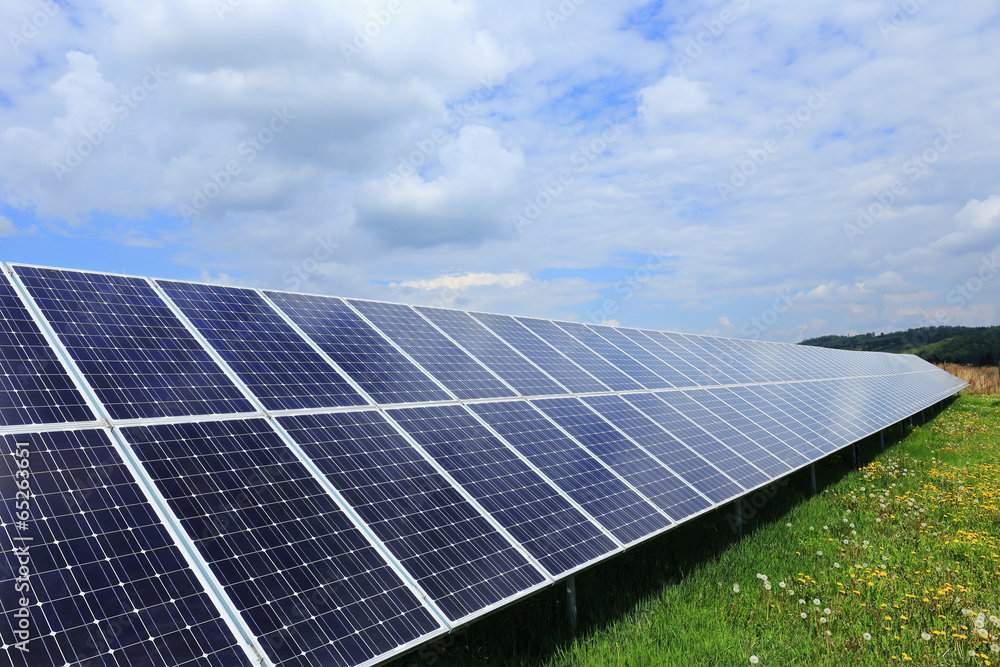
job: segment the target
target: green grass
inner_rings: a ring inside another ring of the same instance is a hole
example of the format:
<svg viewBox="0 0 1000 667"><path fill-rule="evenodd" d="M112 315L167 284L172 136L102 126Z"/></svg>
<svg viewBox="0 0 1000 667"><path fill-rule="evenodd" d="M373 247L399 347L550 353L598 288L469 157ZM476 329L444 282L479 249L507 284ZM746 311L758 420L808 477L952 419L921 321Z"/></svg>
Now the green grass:
<svg viewBox="0 0 1000 667"><path fill-rule="evenodd" d="M745 523L742 538L731 531L731 506L699 518L577 576L578 626L574 636L566 628L563 589L560 585L477 622L454 635L397 660L393 667L518 665L536 667L627 665L749 665L754 655L761 665L999 665L1000 622L989 618L1000 614L1000 405L996 397L962 396L944 411L881 453L877 438L861 444L862 470L855 472L847 455L831 456L816 467L821 490L813 496L805 471L753 498L760 507ZM977 635L977 614L988 637Z"/></svg>

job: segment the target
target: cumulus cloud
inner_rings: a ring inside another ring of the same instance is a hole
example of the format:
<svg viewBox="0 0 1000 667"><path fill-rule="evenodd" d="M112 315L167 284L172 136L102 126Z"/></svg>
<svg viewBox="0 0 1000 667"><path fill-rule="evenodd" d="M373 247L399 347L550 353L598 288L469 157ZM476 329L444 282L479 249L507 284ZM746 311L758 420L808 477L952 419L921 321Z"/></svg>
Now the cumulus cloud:
<svg viewBox="0 0 1000 667"><path fill-rule="evenodd" d="M696 81L692 81L683 76L668 75L655 84L642 88L638 93L639 102L638 112L648 123L655 124L673 117L690 115L704 112L710 109L707 84Z"/></svg>
<svg viewBox="0 0 1000 667"><path fill-rule="evenodd" d="M488 238L495 238L511 231L506 213L516 193L518 178L525 166L521 150L504 148L496 130L478 125L467 125L460 130L457 139L441 148L439 161L444 173L428 181L417 172L409 176L367 181L363 184L356 202L359 226L375 235L386 245L420 247L450 243L475 245Z"/></svg>
<svg viewBox="0 0 1000 667"><path fill-rule="evenodd" d="M506 288L521 287L531 280L531 276L523 272L510 272L501 274L483 273L472 273L442 276L431 279L402 281L390 284L390 287L396 287L411 288L421 290L435 290L439 289L462 290L473 287L491 286L495 285Z"/></svg>

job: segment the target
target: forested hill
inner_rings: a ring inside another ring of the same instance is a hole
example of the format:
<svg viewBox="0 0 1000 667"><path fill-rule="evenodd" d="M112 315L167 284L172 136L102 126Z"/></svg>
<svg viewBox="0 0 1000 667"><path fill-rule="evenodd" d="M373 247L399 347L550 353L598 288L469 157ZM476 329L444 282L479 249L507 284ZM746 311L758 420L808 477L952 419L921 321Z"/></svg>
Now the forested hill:
<svg viewBox="0 0 1000 667"><path fill-rule="evenodd" d="M911 353L935 363L946 362L985 365L992 365L1000 362L1000 326L989 327L936 326L916 328L890 333L869 333L852 336L829 335L805 340L799 344L849 350Z"/></svg>

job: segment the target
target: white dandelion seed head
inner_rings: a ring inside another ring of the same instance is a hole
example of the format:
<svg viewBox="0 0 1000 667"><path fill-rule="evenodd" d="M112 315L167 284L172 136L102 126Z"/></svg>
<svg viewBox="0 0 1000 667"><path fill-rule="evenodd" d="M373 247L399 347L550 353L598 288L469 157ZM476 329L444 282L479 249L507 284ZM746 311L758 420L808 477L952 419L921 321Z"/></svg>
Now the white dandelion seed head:
<svg viewBox="0 0 1000 667"><path fill-rule="evenodd" d="M819 606L821 603L820 599L815 599L814 598L813 603L815 606Z"/></svg>
<svg viewBox="0 0 1000 667"><path fill-rule="evenodd" d="M818 550L817 553L818 556L822 556L822 551L820 550Z"/></svg>
<svg viewBox="0 0 1000 667"><path fill-rule="evenodd" d="M807 618L807 613L803 612L801 614L800 612L800 617L804 619Z"/></svg>
<svg viewBox="0 0 1000 667"><path fill-rule="evenodd" d="M828 637L832 635L831 631L827 630L824 634Z"/></svg>
<svg viewBox="0 0 1000 667"><path fill-rule="evenodd" d="M827 621L828 620L824 617L821 617L820 616L819 621L821 624L825 624Z"/></svg>
<svg viewBox="0 0 1000 667"><path fill-rule="evenodd" d="M799 604L803 604L802 605L806 604L806 601L803 599L799 599Z"/></svg>
<svg viewBox="0 0 1000 667"><path fill-rule="evenodd" d="M870 633L866 632L862 634L865 641L870 641L872 637Z"/></svg>
<svg viewBox="0 0 1000 667"><path fill-rule="evenodd" d="M759 660L757 656L755 655L751 655L750 658L750 663L753 664L758 664Z"/></svg>
<svg viewBox="0 0 1000 667"><path fill-rule="evenodd" d="M733 589L734 593L738 593L740 592L740 588L738 584L734 583L733 585Z"/></svg>
<svg viewBox="0 0 1000 667"><path fill-rule="evenodd" d="M770 583L765 583L764 586L765 589L769 591L772 590L772 587Z"/></svg>
<svg viewBox="0 0 1000 667"><path fill-rule="evenodd" d="M824 608L824 614L828 616L832 613L830 608Z"/></svg>
<svg viewBox="0 0 1000 667"><path fill-rule="evenodd" d="M991 651L995 653L1000 653L1000 645L994 643L990 645L990 647Z"/></svg>
<svg viewBox="0 0 1000 667"><path fill-rule="evenodd" d="M784 581L780 581L782 582L779 582L779 587L784 588L786 588L786 584Z"/></svg>
<svg viewBox="0 0 1000 667"><path fill-rule="evenodd" d="M932 638L930 634L926 632L922 632L921 634L921 638L926 641L928 641Z"/></svg>

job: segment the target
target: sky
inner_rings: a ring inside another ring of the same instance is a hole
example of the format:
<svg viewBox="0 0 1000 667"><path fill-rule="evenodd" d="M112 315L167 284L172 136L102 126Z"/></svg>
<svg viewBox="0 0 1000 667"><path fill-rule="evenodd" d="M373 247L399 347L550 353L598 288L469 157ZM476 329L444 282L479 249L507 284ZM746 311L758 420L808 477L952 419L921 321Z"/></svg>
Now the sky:
<svg viewBox="0 0 1000 667"><path fill-rule="evenodd" d="M1000 325L1000 2L908 0L821 3L757 0L598 3L594 0L376 0L371 2L246 0L4 0L0 13L0 260L676 331L793 342L818 335L892 331L919 325Z"/></svg>

